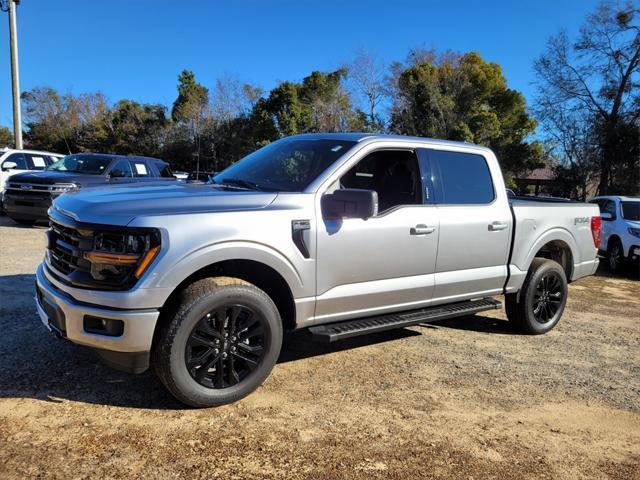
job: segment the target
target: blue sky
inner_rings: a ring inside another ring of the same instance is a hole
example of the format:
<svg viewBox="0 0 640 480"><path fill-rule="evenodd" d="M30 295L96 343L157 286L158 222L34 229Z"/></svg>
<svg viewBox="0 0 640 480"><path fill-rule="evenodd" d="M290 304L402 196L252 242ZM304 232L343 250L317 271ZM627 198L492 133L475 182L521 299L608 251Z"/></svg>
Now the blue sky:
<svg viewBox="0 0 640 480"><path fill-rule="evenodd" d="M183 68L193 70L200 82L212 88L218 76L231 75L270 90L280 80L299 80L314 70L328 71L337 67L357 49L375 50L385 60L402 60L410 48L423 45L441 50L478 51L486 59L500 64L511 87L523 92L530 102L533 95L532 61L542 52L547 38L564 27L574 36L587 14L597 6L596 0L426 1L393 0L383 1L307 1L119 0L23 0L18 9L21 87L23 91L38 86L51 86L63 92L103 91L111 102L123 98L171 105L176 95L177 76ZM11 125L11 93L7 13L2 13L0 24L0 125Z"/></svg>

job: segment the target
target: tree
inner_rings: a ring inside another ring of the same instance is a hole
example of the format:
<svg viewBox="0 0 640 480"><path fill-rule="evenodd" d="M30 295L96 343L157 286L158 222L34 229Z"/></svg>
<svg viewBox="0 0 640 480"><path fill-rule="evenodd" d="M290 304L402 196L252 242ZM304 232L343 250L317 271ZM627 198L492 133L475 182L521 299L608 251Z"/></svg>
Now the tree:
<svg viewBox="0 0 640 480"><path fill-rule="evenodd" d="M27 131L25 135L26 142L30 147L60 152L91 151L100 151L104 149L107 136L105 127L110 108L104 96L100 92L82 94L77 96L70 93L62 95L50 87L37 87L22 94Z"/></svg>
<svg viewBox="0 0 640 480"><path fill-rule="evenodd" d="M315 71L303 79L302 83L282 82L270 92L267 98L257 102L251 113L251 117L257 136L257 145L288 135L311 132L336 132L362 129L366 119L353 110L350 99L342 83L348 73L344 68L328 73Z"/></svg>
<svg viewBox="0 0 640 480"><path fill-rule="evenodd" d="M351 90L354 95L364 107L363 109L367 112L368 118L369 130L376 131L381 131L384 127L384 123L379 110L380 105L385 99L389 93L386 76L386 67L383 61L374 53L364 50L358 50L353 59L344 66L348 72L348 84Z"/></svg>
<svg viewBox="0 0 640 480"><path fill-rule="evenodd" d="M7 127L1 126L0 127L0 148L2 148L7 147L12 148L14 144L13 134L12 133Z"/></svg>
<svg viewBox="0 0 640 480"><path fill-rule="evenodd" d="M611 191L618 193L636 193L638 189L638 147L640 112L640 37L639 9L629 2L621 6L616 2L609 0L601 3L585 22L576 41L572 43L564 31L549 39L545 52L535 61L534 68L537 76L538 96L537 115L541 122L562 131L561 136L570 136L578 123L580 130L590 132L583 137L586 144L596 141L597 146L598 192L605 195ZM570 121L565 124L556 122L557 110ZM629 181L629 173L635 180L635 185Z"/></svg>
<svg viewBox="0 0 640 480"><path fill-rule="evenodd" d="M485 62L476 52L461 55L448 52L440 58L425 54L415 55L419 62L397 73L397 96L392 107L391 128L396 133L472 142L491 147L497 154L505 171L517 172L536 167L540 162L542 149L536 142L530 143L525 138L535 131L536 123L527 113L525 100L522 94L508 87L499 65Z"/></svg>
<svg viewBox="0 0 640 480"><path fill-rule="evenodd" d="M184 69L178 78L178 96L173 105L171 115L178 128L176 133L182 133L187 135L193 147L191 151L196 158L196 170L200 171L201 136L206 124L210 117L209 100L209 90L195 80L195 75L190 71Z"/></svg>
<svg viewBox="0 0 640 480"><path fill-rule="evenodd" d="M109 135L109 151L121 154L131 154L149 156L160 156L168 122L165 106L155 104L142 104L129 100L121 100L114 106L109 115L108 127Z"/></svg>
<svg viewBox="0 0 640 480"><path fill-rule="evenodd" d="M240 82L238 78L227 75L217 79L213 93L211 103L211 109L212 115L217 122L228 122L240 116L247 115L264 93L262 89L249 84Z"/></svg>

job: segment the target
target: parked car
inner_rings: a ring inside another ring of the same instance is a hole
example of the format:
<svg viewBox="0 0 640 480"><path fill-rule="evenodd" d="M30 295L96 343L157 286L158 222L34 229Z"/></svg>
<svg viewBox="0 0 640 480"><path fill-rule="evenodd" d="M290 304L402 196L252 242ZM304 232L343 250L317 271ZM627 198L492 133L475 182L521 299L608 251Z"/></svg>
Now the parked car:
<svg viewBox="0 0 640 480"><path fill-rule="evenodd" d="M602 240L601 245L602 253L606 256L609 269L615 273L620 272L625 262L639 263L640 257L640 197L616 196L599 196L590 201L599 205L602 221Z"/></svg>
<svg viewBox="0 0 640 480"><path fill-rule="evenodd" d="M105 154L84 153L66 156L60 159L41 172L17 174L12 176L7 183L4 200L6 214L18 223L31 224L48 219L47 213L53 199L64 193L87 187L105 185L119 185L144 182L176 181L167 163L158 159L143 157Z"/></svg>
<svg viewBox="0 0 640 480"><path fill-rule="evenodd" d="M187 180L189 177L189 173L187 172L177 171L173 171L173 175L179 180Z"/></svg>
<svg viewBox="0 0 640 480"><path fill-rule="evenodd" d="M216 172L205 172L201 171L197 172L193 170L188 176L187 181L191 183L195 183L199 182L206 183L210 182L213 177L218 173Z"/></svg>
<svg viewBox="0 0 640 480"><path fill-rule="evenodd" d="M10 176L31 171L41 171L59 159L64 155L49 152L30 150L21 150L4 148L0 150L0 211L4 212L3 207L3 198L6 182Z"/></svg>
<svg viewBox="0 0 640 480"><path fill-rule="evenodd" d="M285 138L260 149L217 175L211 185L177 183L167 188L130 186L71 192L56 199L50 212L51 227L44 261L37 269L37 308L44 325L62 338L93 348L106 363L131 372L142 372L152 364L164 385L179 400L194 407L230 403L252 392L265 380L279 357L284 330L308 329L315 340L328 342L502 307L494 295L505 295L507 319L521 332L540 335L549 331L559 322L567 300L567 283L595 273L600 239L600 217L596 204L508 198L498 162L491 150L470 144L397 136L358 134L314 134Z"/></svg>

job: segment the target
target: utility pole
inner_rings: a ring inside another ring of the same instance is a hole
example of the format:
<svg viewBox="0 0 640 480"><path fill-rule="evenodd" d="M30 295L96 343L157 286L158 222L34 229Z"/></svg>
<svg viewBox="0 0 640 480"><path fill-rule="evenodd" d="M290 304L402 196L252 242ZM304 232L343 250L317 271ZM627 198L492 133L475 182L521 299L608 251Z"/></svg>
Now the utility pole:
<svg viewBox="0 0 640 480"><path fill-rule="evenodd" d="M7 0L8 4L9 19L10 41L11 65L12 82L13 104L13 117L14 131L15 149L23 149L21 115L20 95L19 78L18 52L17 35L16 6L20 0Z"/></svg>

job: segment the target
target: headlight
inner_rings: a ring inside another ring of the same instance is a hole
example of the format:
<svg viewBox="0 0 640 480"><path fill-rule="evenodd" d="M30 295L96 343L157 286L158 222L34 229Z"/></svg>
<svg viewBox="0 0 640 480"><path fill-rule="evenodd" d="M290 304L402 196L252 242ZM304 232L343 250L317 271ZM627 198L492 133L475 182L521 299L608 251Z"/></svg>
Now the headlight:
<svg viewBox="0 0 640 480"><path fill-rule="evenodd" d="M640 228L629 227L627 232L633 236L640 238Z"/></svg>
<svg viewBox="0 0 640 480"><path fill-rule="evenodd" d="M91 263L91 274L94 279L103 281L126 282L132 275L136 278L140 278L160 251L160 234L154 230L150 231L130 233L108 232L98 232L94 233L93 250L84 253L84 258Z"/></svg>
<svg viewBox="0 0 640 480"><path fill-rule="evenodd" d="M48 188L50 191L55 194L59 194L79 189L80 188L78 184L72 183L57 183L59 184L54 184Z"/></svg>

